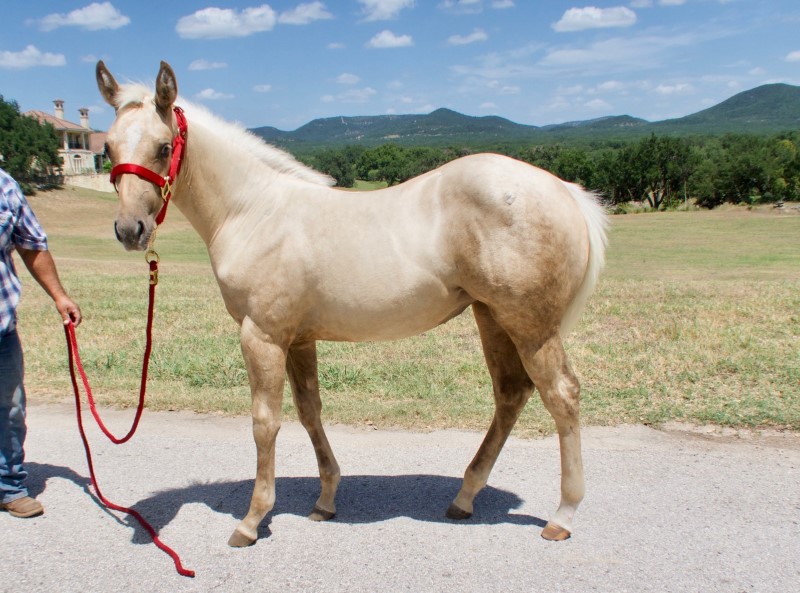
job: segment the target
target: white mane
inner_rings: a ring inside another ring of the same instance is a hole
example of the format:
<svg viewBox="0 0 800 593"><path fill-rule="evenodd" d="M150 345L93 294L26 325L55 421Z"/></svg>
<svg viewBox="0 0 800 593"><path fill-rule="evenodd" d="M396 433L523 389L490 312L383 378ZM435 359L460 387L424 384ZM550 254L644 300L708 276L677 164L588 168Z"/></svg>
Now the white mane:
<svg viewBox="0 0 800 593"><path fill-rule="evenodd" d="M315 184L330 186L336 182L332 178L301 163L288 153L268 144L247 130L240 124L226 121L213 114L204 107L179 98L176 102L185 112L190 123L194 121L204 126L213 132L245 150L275 170ZM116 98L117 110L129 105L142 105L153 100L155 94L144 84L127 84L121 86Z"/></svg>

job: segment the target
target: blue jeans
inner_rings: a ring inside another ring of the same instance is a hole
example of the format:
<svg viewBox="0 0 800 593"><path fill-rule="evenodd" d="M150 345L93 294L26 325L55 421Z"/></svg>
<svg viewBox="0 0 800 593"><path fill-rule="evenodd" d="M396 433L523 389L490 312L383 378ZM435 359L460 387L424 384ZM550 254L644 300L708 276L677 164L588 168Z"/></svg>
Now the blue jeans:
<svg viewBox="0 0 800 593"><path fill-rule="evenodd" d="M23 383L24 376L23 353L17 332L14 330L0 337L0 502L7 503L28 495L27 489L22 485L27 475L23 468L24 453L23 446L26 434L25 413L26 398Z"/></svg>

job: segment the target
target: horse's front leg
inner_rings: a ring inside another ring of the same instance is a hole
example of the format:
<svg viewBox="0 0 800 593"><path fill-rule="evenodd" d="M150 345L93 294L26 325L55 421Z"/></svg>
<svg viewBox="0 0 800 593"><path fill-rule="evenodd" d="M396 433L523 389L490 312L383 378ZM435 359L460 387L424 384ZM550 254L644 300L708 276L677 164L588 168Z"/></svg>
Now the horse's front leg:
<svg viewBox="0 0 800 593"><path fill-rule="evenodd" d="M257 470L253 493L248 513L235 529L228 542L230 546L241 547L253 544L257 538L257 528L267 513L273 508L275 500L275 444L281 421L281 412L286 363L286 346L276 344L273 338L263 333L248 317L244 319L241 329L241 346L248 373L252 397L252 412L253 434L257 450Z"/></svg>

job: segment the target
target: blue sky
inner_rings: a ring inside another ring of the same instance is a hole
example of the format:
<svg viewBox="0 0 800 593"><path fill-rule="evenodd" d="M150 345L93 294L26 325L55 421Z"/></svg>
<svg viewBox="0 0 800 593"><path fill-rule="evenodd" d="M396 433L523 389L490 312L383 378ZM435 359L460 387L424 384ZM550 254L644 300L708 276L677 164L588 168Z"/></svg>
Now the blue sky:
<svg viewBox="0 0 800 593"><path fill-rule="evenodd" d="M267 4L251 0L168 1L2 0L3 34L0 40L0 94L19 103L22 110L53 110L52 99L64 99L67 120L79 121L78 108L89 107L91 126L107 130L114 112L101 101L94 82L94 62L102 58L120 81L152 81L163 58L175 68L181 95L249 128L268 124L289 131L319 116L426 113L443 106L471 115L499 115L520 123L539 125L623 114L655 120L687 115L717 103L741 91L774 81L800 85L800 2L796 0L647 0L570 2L518 0L272 0Z"/></svg>

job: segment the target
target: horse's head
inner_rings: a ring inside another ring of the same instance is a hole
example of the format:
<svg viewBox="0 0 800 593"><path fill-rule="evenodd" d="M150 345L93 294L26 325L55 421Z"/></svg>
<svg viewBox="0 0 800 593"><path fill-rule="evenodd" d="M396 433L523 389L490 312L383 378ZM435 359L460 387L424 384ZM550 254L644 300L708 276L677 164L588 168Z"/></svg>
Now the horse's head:
<svg viewBox="0 0 800 593"><path fill-rule="evenodd" d="M99 61L96 68L96 76L99 90L106 101L115 109L116 117L107 134L107 153L114 165L124 163L138 166L160 177L166 177L169 172L176 126L172 107L177 96L177 86L175 74L169 65L162 61L156 81L155 94L147 93L137 87L120 87L104 63ZM155 218L165 202L160 189L153 181L137 174L117 174L115 181L119 197L119 207L114 226L116 236L127 250L146 250L149 239L156 225Z"/></svg>

